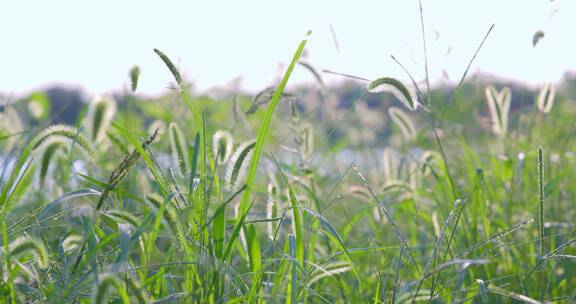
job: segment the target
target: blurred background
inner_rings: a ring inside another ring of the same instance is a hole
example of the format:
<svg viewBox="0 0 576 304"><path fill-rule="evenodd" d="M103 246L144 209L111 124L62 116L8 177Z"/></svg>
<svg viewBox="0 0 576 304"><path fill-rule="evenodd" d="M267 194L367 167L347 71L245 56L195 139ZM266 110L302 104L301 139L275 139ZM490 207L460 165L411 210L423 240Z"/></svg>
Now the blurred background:
<svg viewBox="0 0 576 304"><path fill-rule="evenodd" d="M424 61L418 1L361 1L347 2L298 0L287 2L265 1L107 1L87 2L59 1L7 1L3 3L0 29L3 45L0 58L0 104L12 103L36 91L44 91L55 105L52 110L57 112L59 104L73 104L101 95L123 94L128 88L127 70L136 63L143 69L137 93L141 96L162 96L170 87L171 75L152 50L157 47L170 56L196 91L208 94L229 90L253 94L277 82L297 43L308 30L312 31L305 59L320 71L325 69L372 79L383 76L391 76L407 81L408 77L389 56L394 55L419 82L425 78ZM430 80L435 87L450 86L458 81L490 26L495 26L471 68L470 74L483 79L513 83L533 90L548 82L560 83L572 80L576 50L572 32L576 25L576 2L564 0L499 1L423 0ZM299 86L314 80L313 75L304 69L297 69L290 82L291 86ZM348 81L340 76L322 74L327 85L341 86ZM534 44L536 35L542 38Z"/></svg>

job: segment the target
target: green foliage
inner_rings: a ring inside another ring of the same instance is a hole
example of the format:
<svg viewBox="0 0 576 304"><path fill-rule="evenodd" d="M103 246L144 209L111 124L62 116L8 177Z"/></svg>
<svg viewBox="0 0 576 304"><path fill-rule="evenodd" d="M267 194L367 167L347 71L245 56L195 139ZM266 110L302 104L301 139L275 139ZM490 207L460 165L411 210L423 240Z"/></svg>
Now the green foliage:
<svg viewBox="0 0 576 304"><path fill-rule="evenodd" d="M122 301L122 303L126 304L131 303L122 282L116 278L111 276L107 276L99 281L96 291L94 299L94 304L99 304L108 303L109 294L113 288L116 289L117 292Z"/></svg>
<svg viewBox="0 0 576 304"><path fill-rule="evenodd" d="M364 86L349 83L333 88L323 81L319 72L300 58L307 40L298 47L280 83L253 97L240 95L234 100L194 96L174 64L161 51L155 50L175 78L180 91L152 99L140 99L134 94L140 74L137 68L131 69L130 105L102 100L89 104L87 115L78 128L56 124L35 132L35 127L47 125L48 116L34 116L27 107L29 99L3 109L0 176L1 298L11 302L42 303L152 303L413 303L573 302L576 283L574 216L576 149L572 136L576 114L571 86L550 84L535 92L510 84L500 91L480 80L468 81L458 88L431 88L429 95L414 86L428 110L415 112L419 104L410 88L392 78L380 78ZM298 64L309 71L320 85L303 88L286 88L292 69ZM411 111L395 108L399 100ZM392 94L364 94L368 91ZM355 107L361 99L363 109Z"/></svg>

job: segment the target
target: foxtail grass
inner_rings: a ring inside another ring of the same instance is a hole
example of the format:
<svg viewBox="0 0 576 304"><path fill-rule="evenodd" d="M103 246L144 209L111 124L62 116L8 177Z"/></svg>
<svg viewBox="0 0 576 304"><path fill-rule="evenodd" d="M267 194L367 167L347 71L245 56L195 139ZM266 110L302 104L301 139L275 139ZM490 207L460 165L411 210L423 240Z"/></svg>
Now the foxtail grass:
<svg viewBox="0 0 576 304"><path fill-rule="evenodd" d="M129 74L131 83L131 90L133 93L137 90L138 84L139 79L141 71L140 67L138 65L134 65L130 70Z"/></svg>
<svg viewBox="0 0 576 304"><path fill-rule="evenodd" d="M545 199L544 184L544 169L543 150L542 146L538 146L538 159L537 163L538 171L538 183L539 205L539 236L540 234L539 243L539 248L540 256L544 256L545 252L544 245L544 203Z"/></svg>
<svg viewBox="0 0 576 304"><path fill-rule="evenodd" d="M232 155L233 145L234 144L232 135L228 131L220 130L213 134L212 144L214 156L218 158L218 164L226 164Z"/></svg>
<svg viewBox="0 0 576 304"><path fill-rule="evenodd" d="M89 136L93 143L101 143L105 138L113 118L116 113L116 102L110 98L96 97L89 104L86 118L87 128Z"/></svg>
<svg viewBox="0 0 576 304"><path fill-rule="evenodd" d="M93 156L94 152L91 146L85 138L81 135L79 130L73 127L64 125L54 125L45 129L36 136L32 142L32 150L36 150L38 148L46 142L54 137L58 137L58 136L67 138L77 144L89 154Z"/></svg>
<svg viewBox="0 0 576 304"><path fill-rule="evenodd" d="M233 192L239 189L244 184L248 165L252 157L253 150L255 146L255 142L249 141L250 142L245 142L238 146L236 150L230 158L228 165L226 169L225 178L225 186L228 190Z"/></svg>
<svg viewBox="0 0 576 304"><path fill-rule="evenodd" d="M67 150L68 144L63 140L53 139L45 143L45 147L42 154L40 163L39 180L41 187L45 186L45 181L47 176L50 165L56 157L59 151L63 151L65 153Z"/></svg>
<svg viewBox="0 0 576 304"><path fill-rule="evenodd" d="M410 117L404 112L398 108L392 107L388 109L389 116L392 120L400 130L402 134L406 141L410 141L416 139L417 135L416 127Z"/></svg>
<svg viewBox="0 0 576 304"><path fill-rule="evenodd" d="M396 97L399 101L411 111L415 111L419 104L416 97L414 93L400 81L396 79L388 77L382 77L369 82L366 88L371 93L379 93L383 92L390 93Z"/></svg>
<svg viewBox="0 0 576 304"><path fill-rule="evenodd" d="M507 87L498 92L494 87L490 86L485 89L486 100L488 104L491 116L492 122L492 129L495 134L501 136L505 136L507 132L508 128L508 120L511 101L511 91Z"/></svg>
<svg viewBox="0 0 576 304"><path fill-rule="evenodd" d="M187 176L188 166L188 151L185 140L182 130L178 124L173 122L169 124L168 130L173 164L178 168L180 173L184 176Z"/></svg>
<svg viewBox="0 0 576 304"><path fill-rule="evenodd" d="M29 237L24 237L17 239L10 243L10 256L14 258L21 257L27 255L33 255L37 263L40 268L46 268L49 262L49 258L47 250L43 242Z"/></svg>
<svg viewBox="0 0 576 304"><path fill-rule="evenodd" d="M423 176L428 176L431 174L436 172L442 165L443 161L442 156L438 152L431 150L426 150L421 156L419 160L421 170Z"/></svg>
<svg viewBox="0 0 576 304"><path fill-rule="evenodd" d="M385 182L386 183L397 180L397 169L395 160L392 149L390 148L385 148L382 154L382 158L383 174Z"/></svg>
<svg viewBox="0 0 576 304"><path fill-rule="evenodd" d="M543 86L538 95L537 100L537 107L539 111L545 113L549 113L554 105L554 101L556 93L554 86L550 84L545 84L547 85Z"/></svg>
<svg viewBox="0 0 576 304"><path fill-rule="evenodd" d="M266 218L270 220L278 217L278 206L279 202L278 197L278 190L277 186L273 183L269 183L267 191L268 196L266 206ZM276 231L278 224L274 221L268 222L266 227L267 235L270 240L274 240Z"/></svg>
<svg viewBox="0 0 576 304"><path fill-rule="evenodd" d="M154 51L160 58L168 68L169 70L172 74L178 85L181 86L183 85L183 81L182 77L180 73L176 67L166 54L161 51L160 50L155 48Z"/></svg>

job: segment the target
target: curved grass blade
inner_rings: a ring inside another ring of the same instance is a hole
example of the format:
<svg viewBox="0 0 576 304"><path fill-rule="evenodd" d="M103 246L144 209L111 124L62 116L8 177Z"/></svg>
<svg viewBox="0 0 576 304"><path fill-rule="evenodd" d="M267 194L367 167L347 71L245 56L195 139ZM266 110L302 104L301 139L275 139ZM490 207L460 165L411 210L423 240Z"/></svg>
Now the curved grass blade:
<svg viewBox="0 0 576 304"><path fill-rule="evenodd" d="M39 220L43 219L51 210L62 202L70 199L87 196L97 196L101 195L101 192L89 188L87 189L82 189L70 192L63 195L52 201L44 206L38 215Z"/></svg>
<svg viewBox="0 0 576 304"><path fill-rule="evenodd" d="M324 228L332 237L336 239L339 244L342 248L342 249L346 254L346 255L350 260L350 262L352 262L352 258L345 245L343 240L334 227L325 217L318 213L314 211L304 207L298 207L302 210L306 212L314 217L319 220L319 221Z"/></svg>
<svg viewBox="0 0 576 304"><path fill-rule="evenodd" d="M526 303L531 304L540 304L543 303L534 299L521 294L516 293L508 291L504 289L497 287L488 287L487 291L490 293L499 295L503 296Z"/></svg>

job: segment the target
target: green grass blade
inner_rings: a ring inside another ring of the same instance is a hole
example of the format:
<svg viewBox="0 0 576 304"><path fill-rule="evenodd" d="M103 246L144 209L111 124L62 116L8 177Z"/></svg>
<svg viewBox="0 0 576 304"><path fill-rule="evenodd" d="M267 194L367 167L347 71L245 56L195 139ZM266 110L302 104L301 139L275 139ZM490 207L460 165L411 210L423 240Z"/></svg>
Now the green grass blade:
<svg viewBox="0 0 576 304"><path fill-rule="evenodd" d="M292 59L292 60L281 81L271 101L259 131L248 170L246 181L245 183L247 187L244 192L240 204L240 208L241 220L237 223L233 233L230 238L227 244L224 257L229 258L233 247L241 227L244 223L244 220L248 213L251 207L250 197L252 192L259 160L261 156L263 145L269 130L270 123L275 109L296 63L303 51L307 42L307 38L312 32L308 32L306 38L302 40Z"/></svg>
<svg viewBox="0 0 576 304"><path fill-rule="evenodd" d="M296 245L295 253L296 259L303 268L304 265L305 250L304 245L304 237L303 226L302 215L299 208L299 204L293 191L289 185L289 197L291 205L292 211L293 221L295 240L295 247Z"/></svg>
<svg viewBox="0 0 576 304"><path fill-rule="evenodd" d="M302 40L293 57L292 60L285 73L271 100L257 136L256 143L248 170L246 181L247 188L243 195L241 200L240 211L243 213L247 212L249 204L258 165L266 137L268 133L273 114L291 75L296 63L300 57L307 43L307 38L312 32L308 32L305 39Z"/></svg>

